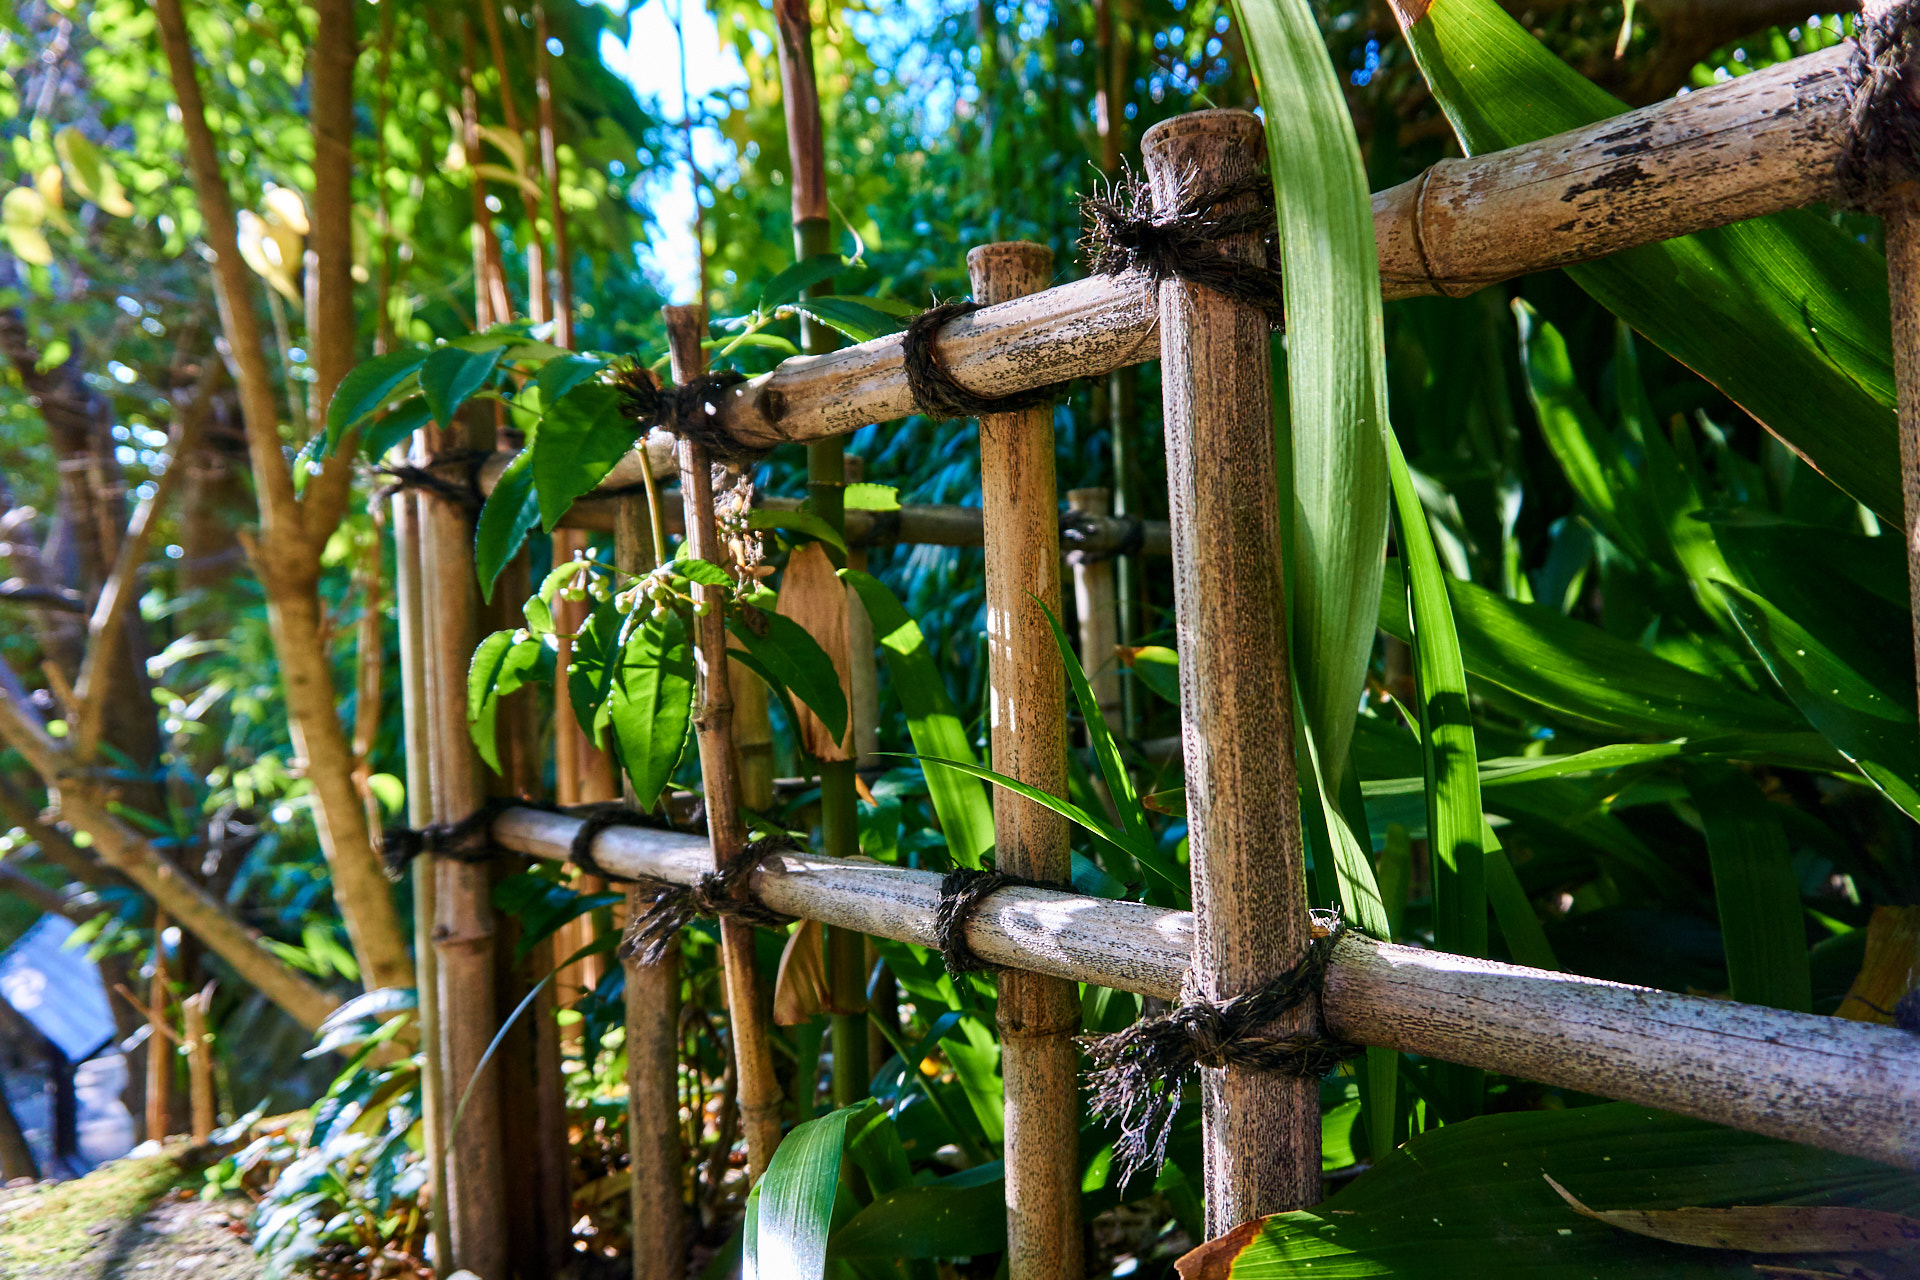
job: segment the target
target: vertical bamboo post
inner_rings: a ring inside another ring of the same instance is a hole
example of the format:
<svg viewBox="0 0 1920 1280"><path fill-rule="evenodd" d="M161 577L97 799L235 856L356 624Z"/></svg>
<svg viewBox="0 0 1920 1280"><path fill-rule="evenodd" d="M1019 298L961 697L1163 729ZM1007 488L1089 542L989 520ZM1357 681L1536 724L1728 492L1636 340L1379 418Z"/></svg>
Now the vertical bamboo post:
<svg viewBox="0 0 1920 1280"><path fill-rule="evenodd" d="M1116 732L1122 731L1121 684L1115 654L1119 642L1115 558L1079 556L1071 565L1080 643L1080 657L1103 717ZM1111 510L1111 491L1105 488L1086 488L1067 491L1067 505L1072 512L1105 517Z"/></svg>
<svg viewBox="0 0 1920 1280"><path fill-rule="evenodd" d="M995 769L1063 798L1067 787L1065 673L1042 604L1058 612L1060 603L1058 506L1051 408L983 415L980 430L992 747ZM1012 1280L1078 1275L1082 1272L1075 1034L1080 1026L1078 992L1074 982L1008 970L1000 973L998 1011L1005 1090L1005 1194L1008 1216L1008 1267ZM993 804L998 867L1015 875L1064 882L1071 879L1068 829L1063 818L1032 802L1001 791ZM975 247L967 256L974 298L983 304L998 303L1046 288L1052 272L1052 251L1025 241Z"/></svg>
<svg viewBox="0 0 1920 1280"><path fill-rule="evenodd" d="M564 807L618 799L620 791L611 757L586 735L565 699L557 699L553 720L555 755L555 801ZM592 610L591 601L554 600L553 612L559 647L556 653L555 689L564 689L571 656L569 636L582 626ZM602 911L564 923L553 936L556 955L569 956L588 945L610 922ZM604 957L588 956L567 966L556 979L557 990L586 992L595 989L607 971ZM554 565L563 564L588 547L590 538L585 530L556 529L551 536ZM574 877L574 887L581 893L598 893L606 887L599 878L580 870ZM571 1040L579 1036L578 1023L565 1037Z"/></svg>
<svg viewBox="0 0 1920 1280"><path fill-rule="evenodd" d="M1891 299L1893 348L1896 377L1907 560L1914 631L1913 640L1917 679L1920 683L1920 182L1903 182L1891 192L1882 210Z"/></svg>
<svg viewBox="0 0 1920 1280"><path fill-rule="evenodd" d="M166 1009L171 997L163 934L169 927L165 913L156 908L153 919L152 973L149 985L147 1011L149 1030L145 1107L145 1126L149 1141L164 1142L170 1135L171 1102L170 1093L174 1075L175 1044L166 1019Z"/></svg>
<svg viewBox="0 0 1920 1280"><path fill-rule="evenodd" d="M710 606L706 616L695 618L697 685L694 716L713 857L717 868L743 850L746 840L732 750L732 703L722 606L725 589L697 584L695 599ZM755 1182L762 1176L781 1137L782 1094L775 1073L756 971L753 926L725 917L720 922L725 982L736 1062L740 1112L748 1149L750 1178ZM703 447L683 439L678 446L687 541L692 555L718 564L724 560L716 527L710 463ZM673 379L683 383L705 372L705 354L700 344L706 328L704 306L663 307L669 337Z"/></svg>
<svg viewBox="0 0 1920 1280"><path fill-rule="evenodd" d="M396 562L395 592L400 658L408 824L417 829L432 821L431 756L426 670L426 630L422 594L423 574L419 498L402 489L391 500ZM422 1073L423 1119L430 1193L429 1221L436 1269L450 1268L451 1247L446 1206L446 1109L440 1033L438 970L433 934L437 910L435 857L421 854L411 865L418 1027L425 1065Z"/></svg>
<svg viewBox="0 0 1920 1280"><path fill-rule="evenodd" d="M215 985L210 981L201 991L182 1000L182 1030L188 1053L192 1140L198 1146L209 1141L216 1124L216 1103L211 1042L207 1020Z"/></svg>
<svg viewBox="0 0 1920 1280"><path fill-rule="evenodd" d="M625 1042L627 1066L632 1269L633 1280L681 1280L686 1270L686 1217L683 1196L679 1085L680 946L676 939L656 965L625 961ZM616 567L628 574L643 574L656 564L645 494L619 498L614 551ZM628 889L626 909L630 918L645 910L649 895L641 886ZM653 466L652 457L642 442L643 465ZM630 783L626 788L629 804L634 800Z"/></svg>
<svg viewBox="0 0 1920 1280"><path fill-rule="evenodd" d="M1310 940L1294 765L1291 690L1287 663L1281 525L1273 435L1268 323L1258 309L1177 279L1158 288L1163 388L1195 932L1193 981L1202 997L1218 1000L1251 991L1301 960ZM1317 1084L1231 1066L1202 1070L1207 1232L1214 1237L1254 1217L1299 1207L1319 1200L1319 1112ZM1179 116L1150 128L1142 144L1156 210L1170 210L1184 192L1206 189L1257 173L1264 157L1260 124L1249 112L1210 109ZM1259 238L1250 234L1224 243L1221 250L1246 262L1258 261ZM1301 1009L1278 1026L1295 1030L1309 1014Z"/></svg>
<svg viewBox="0 0 1920 1280"><path fill-rule="evenodd" d="M443 1267L466 1269L487 1280L507 1274L505 1178L500 1153L500 1096L497 1071L480 1072L482 1058L495 1030L494 924L489 866L436 858L434 945L437 957L444 1098L449 1106L445 1197L452 1257ZM466 719L466 671L477 639L478 593L471 551L472 532L465 512L453 502L430 493L421 497L422 588L428 740L434 821L455 823L478 811L484 800L480 763L471 742ZM484 428L448 431L425 431L434 452L487 443Z"/></svg>

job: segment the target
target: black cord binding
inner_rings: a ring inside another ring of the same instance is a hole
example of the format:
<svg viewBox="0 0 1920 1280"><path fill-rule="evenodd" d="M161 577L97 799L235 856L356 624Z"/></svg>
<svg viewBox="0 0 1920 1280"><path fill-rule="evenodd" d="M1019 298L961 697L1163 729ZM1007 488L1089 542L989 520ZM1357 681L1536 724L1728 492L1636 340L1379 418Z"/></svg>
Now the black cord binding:
<svg viewBox="0 0 1920 1280"><path fill-rule="evenodd" d="M988 414L1006 413L1050 405L1064 393L1067 384L1055 384L1001 397L983 397L962 386L940 360L935 350L935 339L940 329L953 319L980 310L983 305L969 300L944 303L917 314L902 336L905 370L917 412L934 419L978 418Z"/></svg>
<svg viewBox="0 0 1920 1280"><path fill-rule="evenodd" d="M794 920L761 904L747 894L750 877L765 859L783 852L797 850L798 846L785 837L765 837L754 839L716 871L705 872L694 886L660 883L645 909L632 915L619 948L620 957L648 965L656 964L666 953L674 938L696 915L710 918L727 917L770 928L783 927Z"/></svg>
<svg viewBox="0 0 1920 1280"><path fill-rule="evenodd" d="M1265 174L1254 174L1210 190L1184 193L1171 211L1156 216L1148 183L1128 174L1106 194L1089 196L1080 201L1084 228L1081 245L1089 270L1109 277L1139 270L1156 286L1176 277L1215 290L1260 309L1276 329L1284 324L1284 297L1271 183ZM1258 233L1263 249L1261 262L1250 263L1221 252L1220 240Z"/></svg>
<svg viewBox="0 0 1920 1280"><path fill-rule="evenodd" d="M987 867L980 869L957 868L949 872L942 881L940 901L935 920L936 945L941 952L948 974L956 979L965 973L986 971L999 968L977 955L966 941L965 932L969 919L987 897L1004 888L1015 886L1070 892L1071 886L1020 877Z"/></svg>
<svg viewBox="0 0 1920 1280"><path fill-rule="evenodd" d="M1303 1078L1323 1077L1362 1050L1316 1029L1274 1036L1260 1030L1295 1008L1310 1006L1318 1023L1318 1001L1328 962L1348 926L1335 915L1327 935L1313 941L1301 963L1254 991L1219 1001L1191 997L1164 1015L1144 1019L1115 1034L1082 1037L1079 1042L1092 1061L1090 1111L1121 1130L1112 1150L1124 1185L1139 1170L1164 1166L1166 1144L1183 1088L1197 1076L1199 1067L1241 1066Z"/></svg>
<svg viewBox="0 0 1920 1280"><path fill-rule="evenodd" d="M655 426L704 447L711 461L742 464L757 461L766 451L746 447L718 427L719 403L726 390L747 380L745 375L735 370L712 371L683 384L666 383L642 365L633 365L615 374L614 383L621 393L622 411L641 435Z"/></svg>

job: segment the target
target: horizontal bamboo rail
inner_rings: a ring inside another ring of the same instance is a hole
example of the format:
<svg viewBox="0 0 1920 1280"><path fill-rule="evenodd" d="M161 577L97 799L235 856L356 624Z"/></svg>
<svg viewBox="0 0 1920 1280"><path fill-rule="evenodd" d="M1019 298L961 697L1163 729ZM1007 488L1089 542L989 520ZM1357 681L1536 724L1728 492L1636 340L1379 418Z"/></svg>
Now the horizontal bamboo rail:
<svg viewBox="0 0 1920 1280"><path fill-rule="evenodd" d="M1468 159L1446 159L1410 181L1372 197L1384 297L1463 294L1512 276L1563 266L1832 197L1838 161L1849 143L1848 100L1841 74L1854 48L1848 43L1534 143ZM995 397L1156 359L1160 355L1154 295L1139 276L1084 279L995 305L947 323L937 340L941 361L973 393ZM796 356L727 393L716 425L743 445L758 448L835 436L915 412L904 369L902 338L897 333L819 356Z"/></svg>
<svg viewBox="0 0 1920 1280"><path fill-rule="evenodd" d="M1337 949L1325 983L1324 1015L1331 1030L1352 1042L1387 1047L1530 1078L1542 1083L1662 1108L1709 1121L1908 1168L1920 1165L1920 1041L1893 1027L1699 998L1349 937ZM967 942L993 963L1171 1000L1179 998L1193 950L1192 913L1016 886L994 894L968 919ZM922 946L933 946L941 876L933 872L799 854L785 854L753 876L752 896L775 910ZM596 838L592 856L611 872L690 884L712 867L710 847L702 836L616 827ZM515 853L564 859L580 819L518 808L496 820L493 837Z"/></svg>
<svg viewBox="0 0 1920 1280"><path fill-rule="evenodd" d="M949 504L903 504L896 513L854 509L846 511L846 534L851 545L860 546L890 543L978 548L984 544L983 508ZM639 453L628 454L603 483L599 493L576 503L560 523L565 527L607 532L615 529L616 513L610 491L640 482ZM1065 549L1100 556L1118 554L1125 548L1134 525L1130 518L1087 512L1075 512L1070 516L1077 531ZM1141 523L1139 551L1144 554L1163 557L1170 554L1170 533L1167 521L1148 520ZM685 533L682 496L677 488L661 493L666 532L679 537ZM484 465L480 477L481 492L490 494L514 454L503 451ZM756 510L782 512L799 510L803 500L755 494Z"/></svg>

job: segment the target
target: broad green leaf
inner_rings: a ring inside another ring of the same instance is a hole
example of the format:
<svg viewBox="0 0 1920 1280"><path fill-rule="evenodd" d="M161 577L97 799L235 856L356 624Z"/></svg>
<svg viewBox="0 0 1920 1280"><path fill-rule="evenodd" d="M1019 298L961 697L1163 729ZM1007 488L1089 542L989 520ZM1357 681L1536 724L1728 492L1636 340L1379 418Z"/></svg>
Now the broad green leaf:
<svg viewBox="0 0 1920 1280"><path fill-rule="evenodd" d="M1387 427L1384 336L1371 203L1356 135L1342 85L1307 0L1238 0L1235 6L1259 87L1277 210L1285 291L1294 521L1287 587L1293 667L1309 735L1322 765L1336 771L1323 781L1336 794L1373 645L1387 527L1389 479L1383 440Z"/></svg>
<svg viewBox="0 0 1920 1280"><path fill-rule="evenodd" d="M1177 707L1180 699L1178 664L1178 656L1174 650L1163 646L1139 646L1130 651L1122 650L1125 664L1140 682L1157 695Z"/></svg>
<svg viewBox="0 0 1920 1280"><path fill-rule="evenodd" d="M953 1178L928 1185L899 1188L882 1194L832 1234L828 1248L829 1257L883 1260L973 1257L990 1256L1006 1249L1005 1183L999 1179L981 1182L963 1179L961 1186L948 1185Z"/></svg>
<svg viewBox="0 0 1920 1280"><path fill-rule="evenodd" d="M1485 957L1488 940L1482 834L1485 823L1481 808L1478 762L1463 661L1449 596L1449 580L1438 559L1427 518L1395 437L1386 442L1391 466L1398 541L1406 567L1407 611L1412 623L1419 726L1425 771L1429 848L1434 859L1434 925L1436 945L1443 951Z"/></svg>
<svg viewBox="0 0 1920 1280"><path fill-rule="evenodd" d="M566 397L569 392L609 367L610 360L592 356L568 354L547 361L535 372L533 380L544 404L554 404Z"/></svg>
<svg viewBox="0 0 1920 1280"><path fill-rule="evenodd" d="M435 349L420 366L419 379L422 392L435 420L444 428L450 426L454 414L465 401L484 386L499 363L503 349L496 347L481 351L469 351L450 345Z"/></svg>
<svg viewBox="0 0 1920 1280"><path fill-rule="evenodd" d="M1750 776L1734 768L1709 766L1695 770L1689 785L1705 829L1732 998L1738 1001L1805 1013L1812 1011L1812 982L1801 893L1779 807L1770 802Z"/></svg>
<svg viewBox="0 0 1920 1280"><path fill-rule="evenodd" d="M1826 476L1897 528L1902 520L1886 268L1881 255L1814 211L1792 210L1616 254L1565 270L1596 301L1725 393ZM1627 108L1557 59L1493 0L1395 0L1394 8L1415 58L1469 155L1529 142L1618 114Z"/></svg>
<svg viewBox="0 0 1920 1280"><path fill-rule="evenodd" d="M756 620L763 631L737 617L727 619L728 628L780 686L813 711L836 742L845 732L848 710L845 693L831 659L803 626L788 617L769 611L759 611Z"/></svg>
<svg viewBox="0 0 1920 1280"><path fill-rule="evenodd" d="M618 674L620 646L624 621L609 601L594 608L571 644L567 674L568 698L577 722L596 746L603 746L602 732L609 724L613 684Z"/></svg>
<svg viewBox="0 0 1920 1280"><path fill-rule="evenodd" d="M817 514L802 510L754 510L749 514L748 527L755 530L786 530L805 534L843 551L847 550L843 534Z"/></svg>
<svg viewBox="0 0 1920 1280"><path fill-rule="evenodd" d="M847 265L838 254L819 254L800 259L777 273L762 289L758 304L762 312L794 300L805 290L831 278L845 269Z"/></svg>
<svg viewBox="0 0 1920 1280"><path fill-rule="evenodd" d="M1449 598L1448 577L1438 558L1427 516L1395 437L1389 432L1386 440L1393 493L1396 535L1405 567L1408 614L1413 623L1413 649L1433 885L1433 927L1436 947L1453 954L1486 957L1488 936L1483 834L1487 826L1481 807L1476 746L1463 662ZM1460 1117L1480 1112L1484 1078L1479 1070L1446 1063L1437 1069L1442 1089L1450 1097L1450 1115Z"/></svg>
<svg viewBox="0 0 1920 1280"><path fill-rule="evenodd" d="M516 641L514 631L493 632L480 643L472 658L468 675L468 718L470 734L483 761L497 773L500 769L496 740L496 727L500 700L523 686L541 661L546 649L540 642L532 639Z"/></svg>
<svg viewBox="0 0 1920 1280"><path fill-rule="evenodd" d="M759 1185L757 1223L746 1241L745 1273L760 1280L820 1280L825 1275L828 1238L834 1201L838 1191L846 1130L850 1121L870 1104L863 1102L796 1126L779 1144Z"/></svg>
<svg viewBox="0 0 1920 1280"><path fill-rule="evenodd" d="M1885 794L1910 816L1920 821L1920 745L1910 675L1899 681L1869 679L1805 626L1785 615L1757 594L1737 586L1722 585L1734 619L1782 689L1820 732ZM1849 628L1852 619L1822 618L1827 627Z"/></svg>
<svg viewBox="0 0 1920 1280"><path fill-rule="evenodd" d="M855 482L847 485L844 494L844 503L847 510L896 511L900 509L899 490L892 486L866 482Z"/></svg>
<svg viewBox="0 0 1920 1280"><path fill-rule="evenodd" d="M136 211L127 199L120 179L109 161L78 128L70 127L57 130L53 139L54 148L68 181L77 195L98 205L103 211L118 217L132 217Z"/></svg>
<svg viewBox="0 0 1920 1280"><path fill-rule="evenodd" d="M1509 858L1489 827L1484 834L1486 849L1484 860L1486 888L1489 901L1513 962L1544 971L1559 971L1561 966L1532 903L1528 898Z"/></svg>
<svg viewBox="0 0 1920 1280"><path fill-rule="evenodd" d="M376 462L384 458L390 450L403 442L430 419L430 409L424 397L415 397L400 404L368 426L361 440L361 452L363 457Z"/></svg>
<svg viewBox="0 0 1920 1280"><path fill-rule="evenodd" d="M636 430L621 408L619 391L605 384L585 384L548 405L525 452L533 455L532 469L543 528L550 531L581 494L591 491L634 445Z"/></svg>
<svg viewBox="0 0 1920 1280"><path fill-rule="evenodd" d="M519 550L526 536L539 523L539 504L534 490L532 449L526 448L518 452L501 472L478 517L475 534L475 570L485 598L489 601L500 572Z"/></svg>
<svg viewBox="0 0 1920 1280"><path fill-rule="evenodd" d="M984 787L965 776L925 762L928 758L961 760L977 764L965 726L954 707L923 633L890 590L870 574L844 569L839 575L853 586L865 608L905 715L914 749L921 756L930 798L955 863L975 869L994 843L992 808Z"/></svg>
<svg viewBox="0 0 1920 1280"><path fill-rule="evenodd" d="M1664 660L1629 642L1540 606L1523 605L1458 579L1449 588L1467 672L1576 722L1631 734L1706 736L1743 733L1790 734L1804 730L1804 721L1788 707ZM1411 637L1398 564L1387 565L1388 587L1381 600L1380 629L1405 640Z"/></svg>
<svg viewBox="0 0 1920 1280"><path fill-rule="evenodd" d="M734 579L726 569L709 561L690 557L675 559L674 568L691 582L709 586L730 587L734 585Z"/></svg>
<svg viewBox="0 0 1920 1280"><path fill-rule="evenodd" d="M1920 1190L1911 1174L1867 1160L1834 1154L1622 1103L1557 1111L1536 1111L1477 1118L1429 1132L1383 1158L1324 1207L1273 1215L1255 1236L1238 1235L1212 1246L1213 1274L1243 1280L1280 1280L1299 1276L1425 1280L1477 1280L1489 1276L1523 1276L1530 1280L1591 1280L1595 1276L1661 1280L1718 1280L1753 1275L1753 1255L1673 1245L1627 1234L1574 1212L1543 1178L1550 1176L1597 1210L1781 1204L1843 1205L1911 1214L1920 1206ZM1792 1256L1773 1256L1767 1263L1795 1266Z"/></svg>
<svg viewBox="0 0 1920 1280"><path fill-rule="evenodd" d="M627 638L610 691L608 718L624 768L634 787L637 806L651 809L683 756L689 733L695 675L687 622L678 609L667 609L663 619L650 612Z"/></svg>
<svg viewBox="0 0 1920 1280"><path fill-rule="evenodd" d="M334 451L347 430L398 396L399 388L418 371L428 358L429 352L421 349L411 349L381 355L359 365L344 376L329 403L325 435L325 457Z"/></svg>
<svg viewBox="0 0 1920 1280"><path fill-rule="evenodd" d="M795 308L827 325L858 343L875 338L900 331L906 327L899 319L875 307L872 299L858 297L810 296L794 304Z"/></svg>

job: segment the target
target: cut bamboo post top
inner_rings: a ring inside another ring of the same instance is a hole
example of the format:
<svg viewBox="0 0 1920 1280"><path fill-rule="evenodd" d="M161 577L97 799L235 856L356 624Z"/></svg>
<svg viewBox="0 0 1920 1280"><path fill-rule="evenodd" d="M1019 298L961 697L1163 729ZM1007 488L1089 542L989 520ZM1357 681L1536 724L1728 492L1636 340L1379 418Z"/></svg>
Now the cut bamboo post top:
<svg viewBox="0 0 1920 1280"><path fill-rule="evenodd" d="M1334 953L1324 990L1323 1013L1332 1032L1353 1042L1394 1048L1644 1105L1907 1168L1920 1168L1920 1037L1883 1025L1778 1011L1381 943L1350 932ZM1190 913L1046 890L1010 887L991 895L969 919L966 941L989 962L1166 999L1178 999L1190 965L1194 924ZM754 874L751 896L777 911L923 946L934 947L940 873L784 852ZM699 836L637 828L613 828L594 840L593 859L615 875L693 885L713 864L708 842ZM564 861L581 819L518 808L497 819L492 835L507 850Z"/></svg>
<svg viewBox="0 0 1920 1280"><path fill-rule="evenodd" d="M1385 297L1467 292L1514 275L1553 268L1830 197L1836 191L1836 164L1850 142L1841 73L1853 51L1851 42L1548 139L1467 160L1447 160L1408 183L1374 195L1375 230ZM1141 276L1084 279L995 305L948 323L937 338L940 359L964 386L980 395L999 396L1152 360L1159 355L1152 291ZM716 425L743 445L758 448L843 434L914 412L898 334L821 355L795 357L727 393Z"/></svg>

